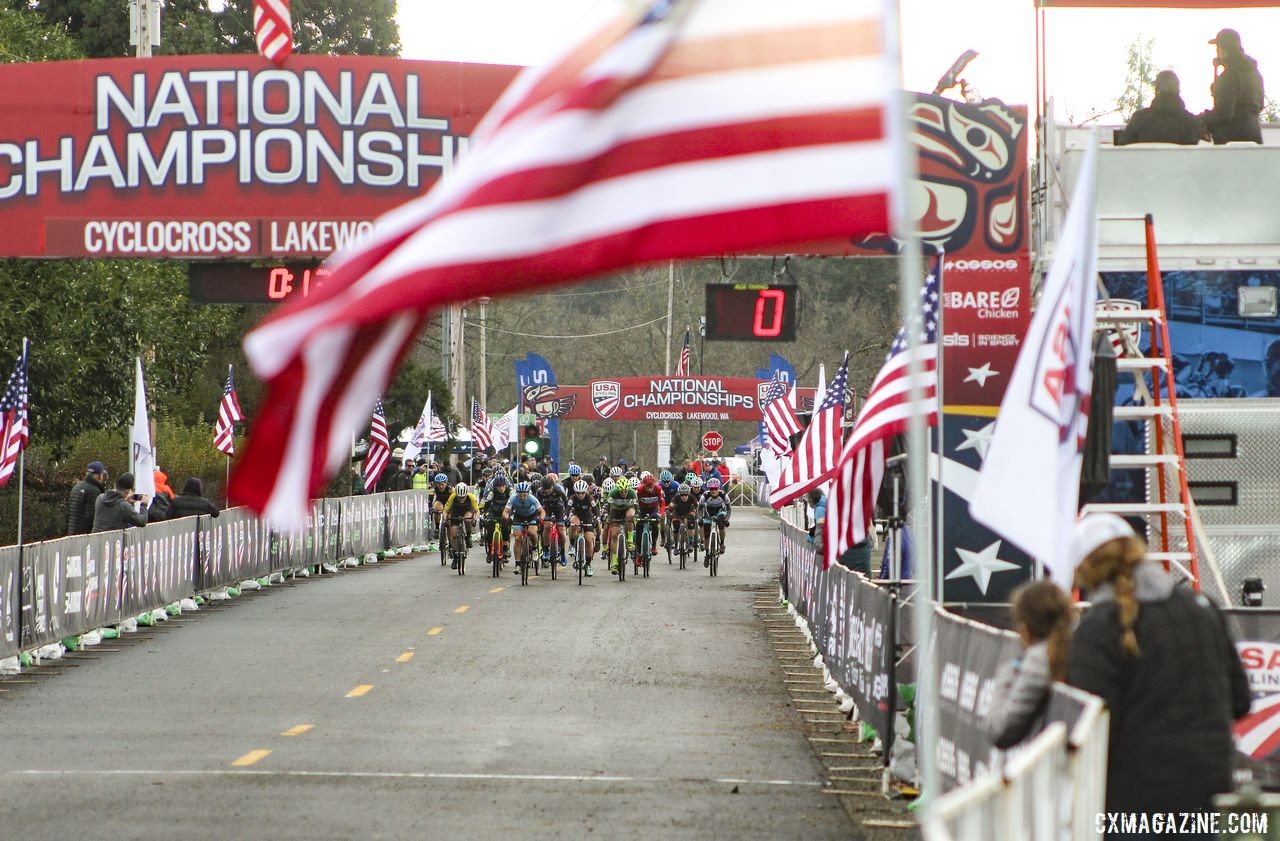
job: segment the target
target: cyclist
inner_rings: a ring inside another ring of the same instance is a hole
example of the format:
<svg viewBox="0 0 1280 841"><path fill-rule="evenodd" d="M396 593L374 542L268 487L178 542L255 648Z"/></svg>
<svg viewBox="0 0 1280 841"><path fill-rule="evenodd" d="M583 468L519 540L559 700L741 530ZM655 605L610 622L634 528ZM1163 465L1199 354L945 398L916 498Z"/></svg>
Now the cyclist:
<svg viewBox="0 0 1280 841"><path fill-rule="evenodd" d="M567 499L564 490L557 482L554 474L549 474L541 479L536 496L544 511L544 520L542 526L542 562L546 564L550 563L551 533L553 524L559 526L557 542L559 546L559 560L562 567L567 564L564 551L566 512Z"/></svg>
<svg viewBox="0 0 1280 841"><path fill-rule="evenodd" d="M498 473L492 481L482 503L482 508L485 526L482 531L482 537L487 541L491 533L490 528L494 522L499 522L502 536L503 550L503 563L509 558L510 522L503 517L503 511L512 494L511 487L504 473Z"/></svg>
<svg viewBox="0 0 1280 841"><path fill-rule="evenodd" d="M593 576L591 561L594 556L596 520L599 512L596 500L591 496L589 483L583 479L578 479L573 486L573 492L568 501L569 527L569 555L575 559L575 569L579 563L585 564L585 573L588 578ZM580 531L584 537L586 553L585 558L576 558L576 542Z"/></svg>
<svg viewBox="0 0 1280 841"><path fill-rule="evenodd" d="M683 483L678 486L677 493L669 504L667 509L668 521L673 529L672 533L673 539L681 521L685 523L688 537L696 541L697 525L698 501L691 492L691 487L687 483Z"/></svg>
<svg viewBox="0 0 1280 841"><path fill-rule="evenodd" d="M479 503L475 495L465 483L458 483L441 509L448 524L450 546L457 545L459 525L463 527L465 538L465 549L471 549L471 532L479 510ZM451 565L453 569L459 568L456 557Z"/></svg>
<svg viewBox="0 0 1280 841"><path fill-rule="evenodd" d="M452 493L451 487L448 481L448 476L442 472L438 472L431 478L431 484L428 489L432 500L432 509L434 513L435 533L438 540L443 540L442 532L444 525L442 519L444 505Z"/></svg>
<svg viewBox="0 0 1280 841"><path fill-rule="evenodd" d="M663 491L665 499L667 511L663 521L662 546L668 545L672 536L670 509L673 500L677 494L681 483L675 481L670 470L664 468L660 473L658 478L659 484Z"/></svg>
<svg viewBox="0 0 1280 841"><path fill-rule="evenodd" d="M528 482L520 481L513 487L514 493L508 500L503 511L504 519L512 522L513 548L517 559L516 572L520 571L520 559L523 555L524 541L532 539L526 535L526 529L533 527L535 535L538 525L545 515L545 511L531 492L531 487Z"/></svg>
<svg viewBox="0 0 1280 841"><path fill-rule="evenodd" d="M651 534L651 556L656 555L658 551L656 530L657 524L662 522L665 517L666 505L665 494L652 473L645 471L641 474L640 483L636 489L638 513L639 517L650 521L647 527Z"/></svg>
<svg viewBox="0 0 1280 841"><path fill-rule="evenodd" d="M730 524L731 507L728 499L721 490L721 479L713 478L706 481L706 491L699 502L699 518L702 522L702 537L704 545L708 545L712 521L717 525L719 543L722 553L725 545L725 530ZM704 557L704 566L709 566L709 560Z"/></svg>
<svg viewBox="0 0 1280 841"><path fill-rule="evenodd" d="M619 529L625 530L628 549L634 548L634 537L633 528L636 506L637 495L625 478L615 479L613 488L607 496L608 522L606 537L607 550L611 573L617 573L619 560L625 561L614 556L614 546Z"/></svg>

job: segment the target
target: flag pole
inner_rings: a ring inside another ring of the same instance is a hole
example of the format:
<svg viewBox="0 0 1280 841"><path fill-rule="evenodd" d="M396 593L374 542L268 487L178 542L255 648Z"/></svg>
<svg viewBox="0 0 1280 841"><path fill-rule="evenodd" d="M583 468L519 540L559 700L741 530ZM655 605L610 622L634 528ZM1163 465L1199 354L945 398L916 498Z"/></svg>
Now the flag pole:
<svg viewBox="0 0 1280 841"><path fill-rule="evenodd" d="M908 417L907 452L908 492L912 501L909 527L915 548L916 608L913 612L915 637L920 647L917 686L918 729L917 760L921 783L921 822L925 821L939 792L936 776L936 752L938 716L935 672L936 646L932 640L933 618L931 599L935 548L932 536L932 509L928 467L930 448L925 416L915 412ZM890 118L885 122L897 157L898 177L892 212L899 239L903 244L900 261L900 303L905 323L910 323L911 312L921 312L922 265L919 236L907 202L908 190L918 174L915 150L909 143L910 131L907 116L910 93L901 89L901 34L898 0L887 3L885 41L888 72L887 86L895 95L889 97ZM918 380L924 369L919 360L920 329L907 329L909 404L923 400L924 395Z"/></svg>
<svg viewBox="0 0 1280 841"><path fill-rule="evenodd" d="M17 518L17 543L20 548L23 542L24 493L25 467L25 447L20 451L18 463L18 493L19 491ZM28 339L24 336L21 354L21 362L27 381L27 390L29 395L29 372L27 368ZM27 426L27 436L30 432L29 428L30 416L28 411Z"/></svg>

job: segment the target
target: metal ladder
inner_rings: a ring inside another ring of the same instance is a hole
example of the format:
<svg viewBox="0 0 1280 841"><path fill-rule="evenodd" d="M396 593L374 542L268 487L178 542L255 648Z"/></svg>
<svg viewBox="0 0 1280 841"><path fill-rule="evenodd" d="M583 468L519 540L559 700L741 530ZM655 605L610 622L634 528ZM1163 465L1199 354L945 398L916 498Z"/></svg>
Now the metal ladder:
<svg viewBox="0 0 1280 841"><path fill-rule="evenodd" d="M1146 503L1090 503L1080 513L1111 512L1123 517L1142 517L1147 523L1149 559L1165 563L1166 568L1187 578L1198 593L1201 588L1199 561L1194 534L1192 505L1174 379L1163 286L1158 264L1152 215L1145 216L1144 221L1147 265L1147 309L1099 311L1097 319L1099 329L1116 329L1129 324L1146 324L1151 336L1150 354L1143 357L1138 349L1124 342L1124 355L1117 359L1118 373L1131 372L1135 381L1135 397L1146 397L1142 405L1115 407L1114 419L1144 422L1146 454L1111 455L1111 469L1145 469L1146 473ZM1151 372L1154 388L1148 391L1143 376Z"/></svg>

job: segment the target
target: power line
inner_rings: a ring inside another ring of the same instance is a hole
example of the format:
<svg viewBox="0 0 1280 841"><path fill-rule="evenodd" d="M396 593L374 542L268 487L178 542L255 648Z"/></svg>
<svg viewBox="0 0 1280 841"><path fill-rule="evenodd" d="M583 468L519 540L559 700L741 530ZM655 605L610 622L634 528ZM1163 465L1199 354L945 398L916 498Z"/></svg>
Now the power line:
<svg viewBox="0 0 1280 841"><path fill-rule="evenodd" d="M591 338L619 333L651 325L666 320L666 315L647 322L613 330L590 334L570 335L552 335L534 334L505 330L488 326L483 329L495 332L529 338L550 339L578 339ZM471 326L478 329L482 326L477 322L466 322L467 326Z"/></svg>

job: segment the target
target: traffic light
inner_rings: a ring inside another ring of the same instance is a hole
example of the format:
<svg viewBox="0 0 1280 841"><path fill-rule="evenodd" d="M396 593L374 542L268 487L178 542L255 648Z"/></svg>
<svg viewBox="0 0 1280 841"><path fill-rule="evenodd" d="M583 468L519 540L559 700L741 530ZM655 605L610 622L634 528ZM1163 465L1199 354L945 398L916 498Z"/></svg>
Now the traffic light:
<svg viewBox="0 0 1280 841"><path fill-rule="evenodd" d="M536 424L529 424L521 428L521 454L522 458L532 457L540 461L550 452L550 439L540 435Z"/></svg>

